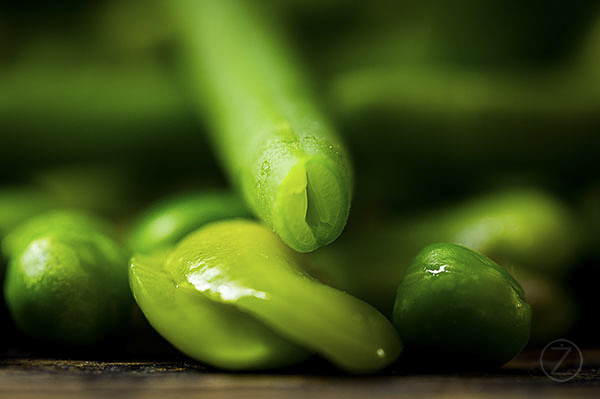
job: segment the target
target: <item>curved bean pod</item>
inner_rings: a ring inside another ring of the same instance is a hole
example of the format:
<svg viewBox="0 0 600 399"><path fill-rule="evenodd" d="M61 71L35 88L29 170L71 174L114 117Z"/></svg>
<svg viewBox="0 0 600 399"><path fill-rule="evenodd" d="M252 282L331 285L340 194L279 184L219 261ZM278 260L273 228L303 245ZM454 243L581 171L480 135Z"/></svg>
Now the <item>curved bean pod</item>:
<svg viewBox="0 0 600 399"><path fill-rule="evenodd" d="M365 303L343 292L332 288L309 276L305 270L308 258L291 250L267 228L254 222L240 220L212 223L189 235L170 252L154 257L134 257L130 269L130 282L135 298L151 324L168 340L185 353L197 359L223 368L236 369L266 368L292 364L298 361L298 348L303 348L304 355L316 352L345 370L356 372L371 371L383 368L395 360L401 351L401 343L391 325L384 316Z"/></svg>

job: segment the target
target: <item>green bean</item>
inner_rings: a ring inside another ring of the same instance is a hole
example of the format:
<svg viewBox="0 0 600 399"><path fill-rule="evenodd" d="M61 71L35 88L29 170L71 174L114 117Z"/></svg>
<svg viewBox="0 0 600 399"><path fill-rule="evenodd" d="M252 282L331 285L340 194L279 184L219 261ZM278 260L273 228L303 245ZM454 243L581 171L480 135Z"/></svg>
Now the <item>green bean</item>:
<svg viewBox="0 0 600 399"><path fill-rule="evenodd" d="M365 303L343 292L330 287L309 276L306 271L309 258L290 249L266 227L250 221L239 220L212 223L188 235L173 250L132 258L130 270L130 283L136 301L154 328L178 349L196 359L225 369L245 369L268 368L292 364L311 353L316 352L343 369L354 372L372 371L384 368L395 360L401 351L401 344L393 328L384 316Z"/></svg>
<svg viewBox="0 0 600 399"><path fill-rule="evenodd" d="M291 55L275 22L256 3L230 0L167 2L179 32L191 95L196 101L211 126L210 130L215 147L230 178L240 189L253 211L282 238L284 242L296 250L303 252L311 251L336 239L344 228L349 211L352 185L352 175L346 151L316 103L300 68Z"/></svg>

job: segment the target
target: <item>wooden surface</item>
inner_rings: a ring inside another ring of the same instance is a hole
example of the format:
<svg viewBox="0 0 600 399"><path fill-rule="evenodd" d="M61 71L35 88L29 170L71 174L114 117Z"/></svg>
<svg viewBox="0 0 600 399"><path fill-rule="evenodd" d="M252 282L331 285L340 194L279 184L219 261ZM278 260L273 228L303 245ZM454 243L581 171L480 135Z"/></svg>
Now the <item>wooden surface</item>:
<svg viewBox="0 0 600 399"><path fill-rule="evenodd" d="M540 365L541 350L527 350L503 368L492 372L432 373L428 374L413 372L397 367L380 374L364 376L345 375L322 363L316 362L304 365L300 368L270 373L224 373L203 366L190 360L145 361L120 361L60 360L8 354L0 360L0 396L8 398L143 398L201 397L206 398L264 398L401 397L446 398L579 397L600 398L600 349L582 350L584 362L580 372L575 361L561 367L562 376L575 376L567 382L556 382L545 375Z"/></svg>

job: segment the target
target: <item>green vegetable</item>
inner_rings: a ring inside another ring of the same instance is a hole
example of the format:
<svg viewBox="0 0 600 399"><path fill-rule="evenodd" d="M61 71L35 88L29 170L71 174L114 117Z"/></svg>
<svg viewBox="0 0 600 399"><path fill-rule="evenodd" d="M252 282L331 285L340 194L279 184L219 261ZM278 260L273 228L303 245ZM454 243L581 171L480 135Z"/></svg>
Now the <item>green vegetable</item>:
<svg viewBox="0 0 600 399"><path fill-rule="evenodd" d="M233 193L224 191L215 191L213 192L199 192L176 195L161 201L152 206L139 217L130 234L130 246L134 252L146 252L174 245L187 234L209 222L238 217L249 217L249 211L241 199Z"/></svg>
<svg viewBox="0 0 600 399"><path fill-rule="evenodd" d="M210 123L213 142L231 180L238 186L254 212L281 237L283 241L295 250L307 252L334 241L344 228L349 213L352 185L352 173L346 150L319 108L297 63L291 55L282 33L275 21L255 2L228 0L186 1L165 1L172 13L179 32L191 94Z"/></svg>
<svg viewBox="0 0 600 399"><path fill-rule="evenodd" d="M398 290L394 311L393 322L404 342L408 356L417 355L434 366L441 364L455 366L463 363L471 367L475 365L499 366L513 358L528 342L531 325L531 307L525 302L523 289L511 275L488 258L463 246L452 244L433 244L419 252L406 272Z"/></svg>
<svg viewBox="0 0 600 399"><path fill-rule="evenodd" d="M550 193L540 189L506 189L478 197L442 211L424 217L418 226L413 226L412 232L414 239L431 242L436 241L436 236L443 236L453 242L464 245L480 252L502 264L514 264L539 271L546 275L561 275L568 271L581 246L582 236L576 216L569 207Z"/></svg>
<svg viewBox="0 0 600 399"><path fill-rule="evenodd" d="M276 367L295 363L312 352L316 352L340 367L353 372L372 371L383 368L395 360L401 351L401 344L395 331L385 317L363 302L345 293L329 287L307 274L309 259L304 255L294 252L266 227L253 222L240 220L212 223L187 236L171 251L156 253L151 256L137 256L132 260L130 270L130 284L138 305L156 330L181 351L201 361L226 369L255 369Z"/></svg>
<svg viewBox="0 0 600 399"><path fill-rule="evenodd" d="M464 245L491 258L499 264L522 269L534 270L546 278L565 275L572 267L581 246L581 232L574 214L567 206L546 191L535 189L506 189L481 195L408 219L377 225L373 229L363 228L354 232L350 231L343 239L317 253L317 264L331 276L334 286L347 291L372 304L387 314L391 313L397 286L411 260L424 246L437 242L451 242Z"/></svg>
<svg viewBox="0 0 600 399"><path fill-rule="evenodd" d="M89 216L66 212L40 216L29 221L9 235L5 241L4 249L10 256L4 287L5 300L12 318L19 329L33 337L68 344L93 344L110 335L118 333L125 324L130 313L132 304L127 282L127 259L124 250L101 228L102 223Z"/></svg>

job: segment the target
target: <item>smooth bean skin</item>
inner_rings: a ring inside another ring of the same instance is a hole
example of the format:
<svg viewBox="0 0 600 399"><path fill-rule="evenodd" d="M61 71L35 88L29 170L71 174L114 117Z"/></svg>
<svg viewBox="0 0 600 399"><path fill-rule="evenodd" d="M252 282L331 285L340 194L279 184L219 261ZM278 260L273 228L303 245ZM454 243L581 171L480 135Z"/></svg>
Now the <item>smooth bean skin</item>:
<svg viewBox="0 0 600 399"><path fill-rule="evenodd" d="M442 365L456 367L500 366L514 357L528 342L531 325L531 307L525 302L523 289L511 275L488 258L468 248L455 244L439 243L425 247L415 258L407 270L399 287L394 309L393 322L406 346L406 354L423 358L434 367Z"/></svg>
<svg viewBox="0 0 600 399"><path fill-rule="evenodd" d="M369 305L341 291L332 288L316 280L307 273L309 258L290 249L267 227L251 221L235 220L209 224L184 238L173 250L161 256L133 258L130 269L130 282L136 301L154 328L177 348L195 359L226 369L245 369L268 368L292 364L311 353L319 354L344 370L355 372L367 372L382 369L394 361L400 353L402 346L397 334L387 319Z"/></svg>
<svg viewBox="0 0 600 399"><path fill-rule="evenodd" d="M10 259L4 284L4 292L6 304L12 318L19 329L32 337L69 345L93 344L111 335L116 334L124 327L131 310L132 303L127 281L127 256L121 246L100 228L101 222L81 214L57 213L38 217L13 233L7 246Z"/></svg>
<svg viewBox="0 0 600 399"><path fill-rule="evenodd" d="M232 182L236 185L255 214L293 249L302 252L309 252L334 241L341 233L346 224L350 209L353 185L353 173L349 155L344 143L324 113L299 62L295 58L278 19L259 3L230 0L180 1L163 1L175 24L182 52L182 68L187 74L187 86L198 110L208 122L213 146Z"/></svg>
<svg viewBox="0 0 600 399"><path fill-rule="evenodd" d="M135 300L149 322L155 330L180 351L193 358L219 368L231 370L259 370L287 366L301 361L310 356L310 352L286 340L250 316L230 306L212 301L193 288L176 283L173 273L168 264L170 249L143 255L137 255L131 260L130 271L130 284Z"/></svg>
<svg viewBox="0 0 600 399"><path fill-rule="evenodd" d="M129 235L130 247L134 253L142 253L173 246L186 235L207 223L224 219L240 217L251 217L250 212L245 204L236 194L226 191L213 191L209 192L194 192L175 195L162 200L148 208L136 221Z"/></svg>

